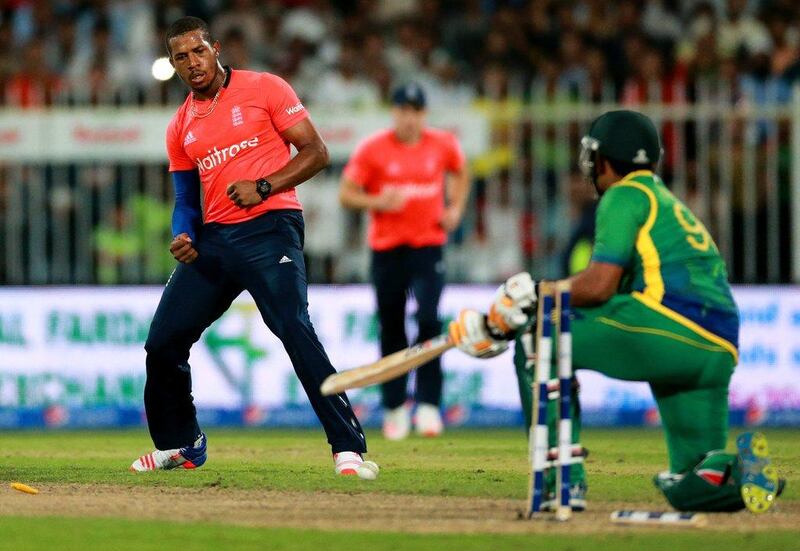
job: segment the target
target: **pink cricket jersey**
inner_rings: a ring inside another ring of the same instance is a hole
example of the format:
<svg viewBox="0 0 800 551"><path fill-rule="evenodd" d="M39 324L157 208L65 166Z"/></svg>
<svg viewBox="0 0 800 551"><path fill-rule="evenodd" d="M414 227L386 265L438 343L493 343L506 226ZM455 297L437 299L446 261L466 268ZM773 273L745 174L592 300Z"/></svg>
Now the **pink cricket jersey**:
<svg viewBox="0 0 800 551"><path fill-rule="evenodd" d="M168 126L166 140L170 171L198 169L203 189L204 222L236 223L252 219L270 210L283 209L303 209L293 189L278 193L257 205L245 208L238 207L227 197L226 190L228 185L238 180L253 180L268 176L285 166L290 161L290 144L279 134L308 117L308 113L289 84L276 75L233 69L227 86L221 92L215 109L208 117L194 118L191 113L191 93L176 113ZM211 100L196 102L197 112L202 115L210 108Z"/></svg>
<svg viewBox="0 0 800 551"><path fill-rule="evenodd" d="M399 189L407 197L404 206L399 212L370 212L369 245L374 251L383 251L404 245L415 247L442 245L446 242L447 236L441 225L445 201L445 173L461 171L466 159L459 143L452 133L427 127L417 143L409 145L398 140L393 130L381 131L367 138L358 145L344 170L344 176L362 187L369 194L379 194L383 188L393 187Z"/></svg>

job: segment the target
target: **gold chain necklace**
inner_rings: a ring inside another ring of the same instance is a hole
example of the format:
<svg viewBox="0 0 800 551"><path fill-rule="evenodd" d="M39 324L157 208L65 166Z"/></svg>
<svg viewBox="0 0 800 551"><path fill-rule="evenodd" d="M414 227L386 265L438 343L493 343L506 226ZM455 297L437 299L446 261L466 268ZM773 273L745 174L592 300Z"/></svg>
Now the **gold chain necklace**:
<svg viewBox="0 0 800 551"><path fill-rule="evenodd" d="M220 86L214 97L208 110L202 114L198 113L194 98L194 93L191 94L191 113L194 118L202 119L210 115L214 110L218 102L221 93L223 89L223 85Z"/></svg>

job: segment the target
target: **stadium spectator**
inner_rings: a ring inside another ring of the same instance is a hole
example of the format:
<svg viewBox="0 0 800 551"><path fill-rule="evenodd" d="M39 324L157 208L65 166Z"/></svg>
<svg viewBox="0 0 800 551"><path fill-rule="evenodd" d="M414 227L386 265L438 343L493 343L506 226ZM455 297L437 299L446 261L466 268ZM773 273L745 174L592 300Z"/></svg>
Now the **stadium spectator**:
<svg viewBox="0 0 800 551"><path fill-rule="evenodd" d="M12 21L15 43L23 46L50 29L55 19L54 7L56 3L38 0L40 1L19 2L13 12Z"/></svg>
<svg viewBox="0 0 800 551"><path fill-rule="evenodd" d="M602 101L607 101L614 96L611 84L605 77L607 69L607 61L601 49L594 47L590 47L585 53L585 59L587 74L587 86L586 90L589 100L593 103L598 103Z"/></svg>
<svg viewBox="0 0 800 551"><path fill-rule="evenodd" d="M324 73L308 96L310 102L331 107L341 107L354 109L363 108L373 108L379 106L381 99L379 88L372 82L363 77L359 72L360 58L359 50L355 43L349 42L342 45L336 66Z"/></svg>
<svg viewBox="0 0 800 551"><path fill-rule="evenodd" d="M108 20L103 19L97 22L94 28L90 46L81 50L77 55L73 57L66 70L66 76L71 86L82 94L86 94L86 80L98 71L103 71L110 87L114 87L134 84L139 81L133 71L131 61L124 51L119 48L113 46L114 39L112 35Z"/></svg>
<svg viewBox="0 0 800 551"><path fill-rule="evenodd" d="M7 20L0 22L0 48L5 52L14 52L14 46L13 29ZM5 55L0 57L0 82L5 83L10 76L17 68L18 60L15 55Z"/></svg>
<svg viewBox="0 0 800 551"><path fill-rule="evenodd" d="M645 33L658 40L674 43L680 38L683 32L683 28L682 23L678 14L675 10L675 2L667 2L663 0L651 0L645 3L644 9L641 15L642 25Z"/></svg>
<svg viewBox="0 0 800 551"><path fill-rule="evenodd" d="M44 42L39 38L34 38L27 44L22 53L23 57L22 63L9 79L6 88L6 100L9 105L23 108L51 106L54 97L61 85L61 80L58 75L50 72L46 66L44 51Z"/></svg>
<svg viewBox="0 0 800 551"><path fill-rule="evenodd" d="M420 4L419 0L378 0L375 4L376 18L379 22L388 23L412 16L418 12L420 8Z"/></svg>
<svg viewBox="0 0 800 551"><path fill-rule="evenodd" d="M773 46L770 61L770 67L772 75L779 77L784 77L788 69L800 59L800 34L796 26L790 25L791 17L790 13L779 12L769 14L767 22L768 28Z"/></svg>
<svg viewBox="0 0 800 551"><path fill-rule="evenodd" d="M225 45L223 56L225 64L234 67L246 67L250 70L261 72L266 70L262 63L253 59L251 55L251 50L248 46L244 33L236 27L232 27L223 37L223 42Z"/></svg>
<svg viewBox="0 0 800 551"><path fill-rule="evenodd" d="M287 45L286 41L280 36L280 26L282 22L280 11L276 9L271 9L266 11L263 17L264 31L264 35L260 44L255 53L255 59L260 59L263 64L268 68L272 68L276 67L281 59L286 55Z"/></svg>
<svg viewBox="0 0 800 551"><path fill-rule="evenodd" d="M396 80L406 82L414 79L421 69L418 53L418 45L420 38L420 23L412 19L407 19L396 25L393 43L389 44L386 51L386 58Z"/></svg>
<svg viewBox="0 0 800 551"><path fill-rule="evenodd" d="M441 106L456 106L465 107L474 103L476 96L475 90L463 81L456 65L448 59L441 59L433 63L426 78L420 78L421 83L428 89L429 104L434 107Z"/></svg>
<svg viewBox="0 0 800 551"><path fill-rule="evenodd" d="M248 56L256 52L265 35L264 25L261 11L254 0L233 0L229 9L225 10L217 15L213 20L212 27L212 35L218 37L228 36L232 31L241 37L248 52ZM226 48L229 46L226 41Z"/></svg>
<svg viewBox="0 0 800 551"><path fill-rule="evenodd" d="M489 24L488 20L482 11L480 0L466 0L458 11L445 18L440 27L444 48L456 59L477 73L476 68ZM534 5L543 4L534 1Z"/></svg>
<svg viewBox="0 0 800 551"><path fill-rule="evenodd" d="M634 64L634 71L625 84L622 100L624 104L640 104L648 102L658 102L669 103L682 102L684 98L683 89L683 77L674 71L668 71L663 54L657 47L650 45L639 49Z"/></svg>
<svg viewBox="0 0 800 551"><path fill-rule="evenodd" d="M151 69L152 61L156 56L155 15L151 3L147 0L115 0L107 3L106 14L114 47L123 53L127 67L125 82L140 86L152 82Z"/></svg>
<svg viewBox="0 0 800 551"><path fill-rule="evenodd" d="M752 14L747 12L747 0L727 0L727 17L720 22L718 33L718 48L722 57L730 57L760 54L768 54L771 50L772 46L769 34L763 22L759 20Z"/></svg>
<svg viewBox="0 0 800 551"><path fill-rule="evenodd" d="M331 61L331 50L336 48L329 42L335 39L338 28L338 21L328 0L311 0L305 5L289 11L283 14L280 33L285 40L301 40L306 43L315 45L318 53L323 55L324 60Z"/></svg>
<svg viewBox="0 0 800 551"><path fill-rule="evenodd" d="M563 88L569 91L571 95L575 95L585 90L588 83L588 73L585 61L585 49L583 41L579 33L575 31L567 31L561 36L560 53L560 60L561 72L558 83L559 87Z"/></svg>

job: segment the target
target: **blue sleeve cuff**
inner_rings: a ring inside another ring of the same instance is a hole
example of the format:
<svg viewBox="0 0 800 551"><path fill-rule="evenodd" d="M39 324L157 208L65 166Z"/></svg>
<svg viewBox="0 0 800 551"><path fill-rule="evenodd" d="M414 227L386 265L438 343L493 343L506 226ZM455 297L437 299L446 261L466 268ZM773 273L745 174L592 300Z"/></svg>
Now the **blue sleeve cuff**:
<svg viewBox="0 0 800 551"><path fill-rule="evenodd" d="M172 218L172 227L173 237L186 232L194 241L198 227L202 224L202 213L200 199L200 189L201 185L198 170L187 170L172 172L173 183L175 192L175 205Z"/></svg>

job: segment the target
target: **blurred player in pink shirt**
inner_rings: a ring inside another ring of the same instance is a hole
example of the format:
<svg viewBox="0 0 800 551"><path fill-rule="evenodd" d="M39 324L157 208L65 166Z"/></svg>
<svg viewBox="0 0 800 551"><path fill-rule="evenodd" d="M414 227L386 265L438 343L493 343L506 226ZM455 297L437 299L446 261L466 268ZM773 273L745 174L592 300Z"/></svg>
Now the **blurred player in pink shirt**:
<svg viewBox="0 0 800 551"><path fill-rule="evenodd" d="M345 394L324 398L319 391L321 382L335 371L315 333L307 312L307 286L303 254L304 228L302 209L294 188L328 165L328 151L291 86L277 75L227 68L219 63L220 44L212 40L206 23L195 17L183 17L171 25L166 34L167 49L176 72L191 91L167 127L167 150L176 193L171 251L179 263L169 279L151 325L145 347L147 376L144 400L150 434L157 449L133 462L132 471L199 467L207 460L206 436L199 427L192 399L189 350L209 325L219 318L242 291L247 290L252 296L266 325L282 342L332 447L336 474L357 474L367 448L363 432ZM292 144L298 151L294 158L289 154Z"/></svg>
<svg viewBox="0 0 800 551"><path fill-rule="evenodd" d="M372 251L372 277L376 293L381 331L381 352L384 356L408 347L405 329L406 298L410 291L417 301L418 342L437 336L442 330L438 306L444 283L443 245L447 242L447 234L459 226L469 194L469 177L463 152L457 138L451 133L426 126L426 102L424 90L418 84L410 83L397 89L393 96L393 128L377 132L360 143L344 169L340 190L340 203L349 208L368 210L370 214L369 245ZM424 436L437 436L444 430L440 411L443 377L439 358L416 370L416 430ZM407 405L407 375L382 385L384 413L383 433L386 438L396 440L405 438L410 431L411 415Z"/></svg>

